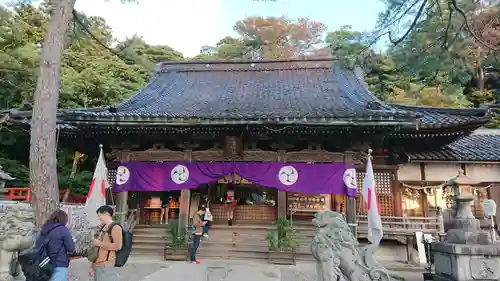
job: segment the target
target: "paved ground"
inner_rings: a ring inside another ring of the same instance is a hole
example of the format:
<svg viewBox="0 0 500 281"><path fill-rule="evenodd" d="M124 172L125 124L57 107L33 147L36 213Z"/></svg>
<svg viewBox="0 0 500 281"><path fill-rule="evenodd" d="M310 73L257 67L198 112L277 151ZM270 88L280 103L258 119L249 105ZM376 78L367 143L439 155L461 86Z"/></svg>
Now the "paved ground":
<svg viewBox="0 0 500 281"><path fill-rule="evenodd" d="M138 260L140 261L132 261L127 263L125 267L118 269L120 275L121 281L140 281L144 279L151 274L159 271L168 267L169 265L165 263L144 260L144 261ZM85 259L80 259L78 260L74 260L70 263L69 274L69 281L86 281L93 280L88 275L90 268L90 263Z"/></svg>
<svg viewBox="0 0 500 281"><path fill-rule="evenodd" d="M126 266L118 270L123 281L153 281L176 280L205 281L312 281L316 280L315 266L314 263L299 263L295 266L280 266L270 265L264 262L232 261L225 261L207 260L203 261L198 265L194 265L184 262L161 262L144 259L131 259ZM88 277L89 265L84 258L81 260L73 261L70 267L70 281L89 281ZM402 267L395 271L400 276L406 278L406 281L422 281L422 271L414 268L412 269Z"/></svg>

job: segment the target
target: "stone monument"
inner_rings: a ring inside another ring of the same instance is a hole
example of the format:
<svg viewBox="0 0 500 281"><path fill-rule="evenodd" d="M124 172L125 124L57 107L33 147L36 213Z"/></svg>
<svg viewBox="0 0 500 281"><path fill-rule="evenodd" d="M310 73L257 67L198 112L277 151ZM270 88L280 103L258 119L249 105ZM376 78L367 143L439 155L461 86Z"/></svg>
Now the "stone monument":
<svg viewBox="0 0 500 281"><path fill-rule="evenodd" d="M9 275L10 264L14 253L31 248L34 244L36 237L33 210L29 204L12 201L0 201L0 280L5 281L15 280ZM20 268L18 268L19 275L22 275Z"/></svg>
<svg viewBox="0 0 500 281"><path fill-rule="evenodd" d="M470 192L465 191L478 182L465 175L461 170L457 176L447 181L444 185L453 188L454 193L453 200L455 205L456 211L452 221L452 227L447 231L445 242L432 243L431 249L434 259L435 273L433 277L433 281L447 281L500 280L500 244L493 243L490 232L481 230L479 220L475 218L472 212L470 204L476 197Z"/></svg>
<svg viewBox="0 0 500 281"><path fill-rule="evenodd" d="M319 228L315 236L311 245L311 251L316 261L317 279L319 281L404 281L404 278L398 277L391 273L375 260L373 255L377 245L361 246L351 231L343 215L344 214L328 210L316 213L313 223Z"/></svg>
<svg viewBox="0 0 500 281"><path fill-rule="evenodd" d="M67 226L75 240L75 252L72 254L79 256L85 256L87 251L91 247L91 242L94 236L93 235L97 228L90 227L90 223L88 219L88 215L84 205L70 204L61 204L60 209L64 211L68 214L68 222Z"/></svg>

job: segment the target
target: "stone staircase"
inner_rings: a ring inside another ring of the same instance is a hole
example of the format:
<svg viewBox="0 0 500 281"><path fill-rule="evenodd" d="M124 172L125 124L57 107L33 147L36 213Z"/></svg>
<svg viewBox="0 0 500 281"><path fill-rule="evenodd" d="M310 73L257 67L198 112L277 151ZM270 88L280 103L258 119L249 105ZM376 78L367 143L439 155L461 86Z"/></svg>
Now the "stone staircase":
<svg viewBox="0 0 500 281"><path fill-rule="evenodd" d="M166 242L167 230L167 225L137 225L133 230L133 243L131 255L135 257L149 257L163 259L164 250L163 250Z"/></svg>
<svg viewBox="0 0 500 281"><path fill-rule="evenodd" d="M231 226L221 223L212 225L210 230L208 239L203 239L197 256L202 259L227 260L268 260L268 248L266 238L268 232L274 228L271 223L262 222L260 223L241 223ZM133 231L134 236L132 252L132 257L144 257L163 260L164 248L166 242L170 236L167 230L168 225L137 225ZM299 232L299 248L297 252L297 261L312 261L313 259L310 250L310 244L316 232L316 228L309 222L294 222L294 226ZM402 245L393 241L386 241L380 245L376 253L377 258L383 262L407 261L406 245Z"/></svg>
<svg viewBox="0 0 500 281"><path fill-rule="evenodd" d="M199 249L198 254L198 258L225 260L268 260L268 245L266 239L267 233L274 228L271 223L253 223L251 224L241 224L230 226L223 224L213 224L209 232L209 238L204 238ZM134 228L134 238L132 256L144 256L162 259L164 246L169 236L166 225L139 225ZM299 231L300 243L297 258L299 260L311 260L312 257L310 253L309 246L315 231L312 227L306 225L297 227Z"/></svg>

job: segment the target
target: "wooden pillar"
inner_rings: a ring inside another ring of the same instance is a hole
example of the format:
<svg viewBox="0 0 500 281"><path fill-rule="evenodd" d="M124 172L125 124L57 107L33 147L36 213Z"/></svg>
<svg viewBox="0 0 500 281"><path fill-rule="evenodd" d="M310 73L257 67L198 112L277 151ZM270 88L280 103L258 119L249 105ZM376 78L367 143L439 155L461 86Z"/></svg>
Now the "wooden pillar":
<svg viewBox="0 0 500 281"><path fill-rule="evenodd" d="M278 215L278 219L287 217L287 193L284 191L279 190L278 192L277 205L278 210L277 211ZM278 150L278 159L276 159L280 162L284 162L285 158L285 150Z"/></svg>
<svg viewBox="0 0 500 281"><path fill-rule="evenodd" d="M429 205L427 199L427 193L425 192L420 192L422 197L422 213L423 217L428 217L429 213ZM425 182L426 180L425 167L425 163L420 163L421 180Z"/></svg>
<svg viewBox="0 0 500 281"><path fill-rule="evenodd" d="M119 224L124 225L127 219L128 209L128 191L125 191L117 193L116 200L116 211L119 215Z"/></svg>
<svg viewBox="0 0 500 281"><path fill-rule="evenodd" d="M124 225L127 220L128 210L128 191L117 193L115 205L116 203L116 212L120 213L119 217L119 221L122 226ZM131 156L132 155L128 154L120 161L126 162L130 161ZM114 187L114 182L110 184ZM137 217L138 221L140 220L140 217ZM116 180L116 176L115 174L115 179L113 180ZM112 192L110 196L113 196Z"/></svg>
<svg viewBox="0 0 500 281"><path fill-rule="evenodd" d="M181 192L179 200L179 214L178 229L181 233L187 229L189 222L190 199L190 190L188 189L183 189L185 190L181 190ZM192 151L187 149L185 150L184 151L184 160L191 162L192 160Z"/></svg>
<svg viewBox="0 0 500 281"><path fill-rule="evenodd" d="M346 218L348 225L355 237L357 237L357 225L356 204L356 199L351 197L347 197L346 208ZM344 154L344 163L352 165L353 164L354 152L350 151L345 151Z"/></svg>
<svg viewBox="0 0 500 281"><path fill-rule="evenodd" d="M393 207L394 216L398 217L402 217L403 215L402 199L401 194L402 190L398 179L397 169L393 171L393 175L392 180L393 178L392 184L392 188L394 204Z"/></svg>
<svg viewBox="0 0 500 281"><path fill-rule="evenodd" d="M287 193L284 191L279 190L278 192L278 196L277 200L278 204L278 219L287 217L287 211L286 213L287 207Z"/></svg>

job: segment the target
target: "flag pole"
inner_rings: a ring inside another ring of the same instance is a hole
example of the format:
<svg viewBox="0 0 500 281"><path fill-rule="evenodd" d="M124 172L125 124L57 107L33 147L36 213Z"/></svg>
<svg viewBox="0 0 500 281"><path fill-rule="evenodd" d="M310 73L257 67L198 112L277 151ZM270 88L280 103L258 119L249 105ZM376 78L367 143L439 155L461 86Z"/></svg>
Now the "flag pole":
<svg viewBox="0 0 500 281"><path fill-rule="evenodd" d="M376 182L374 174L372 162L372 158L371 154L373 153L373 149L368 149L368 150L365 179L364 178L362 191L363 193L364 201L367 205L368 239L374 247L378 246L383 236L383 229L380 211L378 198L376 188Z"/></svg>

